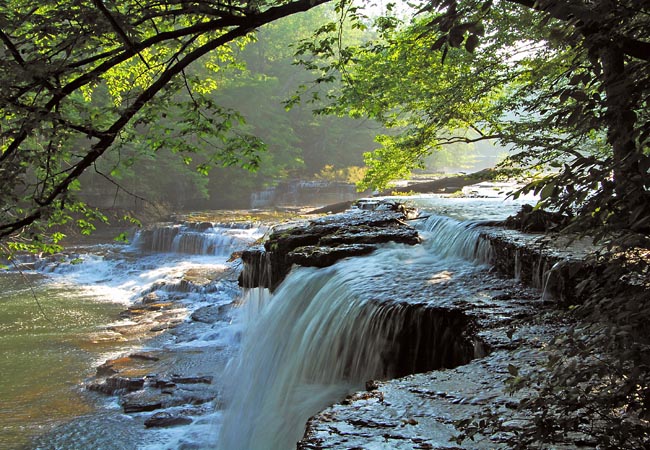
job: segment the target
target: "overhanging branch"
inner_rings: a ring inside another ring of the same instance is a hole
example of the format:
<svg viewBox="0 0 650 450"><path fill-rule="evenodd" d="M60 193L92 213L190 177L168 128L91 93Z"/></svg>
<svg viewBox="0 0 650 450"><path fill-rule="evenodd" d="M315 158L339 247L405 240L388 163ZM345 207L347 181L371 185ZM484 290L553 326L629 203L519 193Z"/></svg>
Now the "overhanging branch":
<svg viewBox="0 0 650 450"><path fill-rule="evenodd" d="M237 27L193 50L160 75L157 80L141 93L136 99L102 135L83 158L75 164L68 174L50 193L42 202L42 206L36 207L24 217L5 224L0 224L0 238L6 237L42 218L57 199L65 194L71 184L103 154L110 148L119 133L142 108L176 76L192 63L215 49L249 33L258 27L284 17L310 9L331 0L299 0L294 2L271 8L263 12L241 18ZM133 56L138 47L142 46L144 43L134 44L134 48L125 48L123 52L106 61L90 72L80 76L58 91L46 105L46 109L50 110L59 104L62 99L89 83L102 73ZM32 129L21 131L10 147L12 152L5 151L0 157L0 161L17 149ZM218 20L221 25L228 21ZM225 29L221 26L215 29Z"/></svg>

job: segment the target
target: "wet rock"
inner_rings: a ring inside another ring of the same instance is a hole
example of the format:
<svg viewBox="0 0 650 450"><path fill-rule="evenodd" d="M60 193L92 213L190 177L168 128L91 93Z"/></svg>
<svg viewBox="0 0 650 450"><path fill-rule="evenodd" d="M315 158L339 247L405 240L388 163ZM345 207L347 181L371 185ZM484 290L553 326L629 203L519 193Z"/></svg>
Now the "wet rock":
<svg viewBox="0 0 650 450"><path fill-rule="evenodd" d="M347 245L339 245L335 247L313 246L306 246L297 248L293 251L287 254L286 259L288 263L295 264L307 267L327 267L339 260L347 257L360 256L368 254L374 251L376 247L372 245L362 244L349 244Z"/></svg>
<svg viewBox="0 0 650 450"><path fill-rule="evenodd" d="M113 367L113 364L109 361L108 361L97 367L96 371L96 375L101 377L104 376L109 376L118 373L117 369Z"/></svg>
<svg viewBox="0 0 650 450"><path fill-rule="evenodd" d="M469 417L479 412L482 406L463 400L473 393L480 392L487 398L505 394L505 388L499 371L511 361L507 353L494 353L488 366L477 360L455 369L413 375L398 379L382 382L380 398L377 391L360 393L348 397L345 401L326 409L309 420L304 437L296 447L302 450L317 448L389 448L397 450L410 450L414 448L459 449L491 449L508 447L494 442L487 436L477 435L475 441L468 441L459 446L450 445L450 440L459 433L453 424L457 419ZM514 420L518 411L501 407L498 412L507 420Z"/></svg>
<svg viewBox="0 0 650 450"><path fill-rule="evenodd" d="M379 384L374 380L367 380L365 386L367 391L373 391L378 389L379 388Z"/></svg>
<svg viewBox="0 0 650 450"><path fill-rule="evenodd" d="M210 305L208 306L202 307L193 312L190 318L194 321L210 324L212 324L224 319L225 314L229 309L229 305Z"/></svg>
<svg viewBox="0 0 650 450"><path fill-rule="evenodd" d="M158 294L154 292L150 292L152 293L149 293L144 296L143 297L141 301L144 304L148 304L155 303L160 301Z"/></svg>
<svg viewBox="0 0 650 450"><path fill-rule="evenodd" d="M158 357L144 353L142 354L136 354L117 358L106 361L96 369L97 375L99 377L113 376L117 374L122 377L129 378L143 378L149 374L158 362Z"/></svg>
<svg viewBox="0 0 650 450"><path fill-rule="evenodd" d="M171 382L179 384L211 384L213 380L213 376L172 376Z"/></svg>
<svg viewBox="0 0 650 450"><path fill-rule="evenodd" d="M179 322L172 322L168 323L165 323L159 324L153 327L151 327L149 331L154 332L158 332L172 329L176 327L181 323Z"/></svg>
<svg viewBox="0 0 650 450"><path fill-rule="evenodd" d="M125 367L131 365L131 358L127 356L108 360L101 365L96 368L97 376L108 376L119 373Z"/></svg>
<svg viewBox="0 0 650 450"><path fill-rule="evenodd" d="M214 392L208 391L201 389L192 390L188 389L179 389L174 393L174 397L168 401L169 406L177 406L190 404L191 405L199 405L213 401L216 396Z"/></svg>
<svg viewBox="0 0 650 450"><path fill-rule="evenodd" d="M481 235L490 242L493 253L493 265L498 272L521 281L526 284L543 290L548 295L561 302L578 302L578 296L581 291L577 285L596 269L589 261L588 257L589 253L597 249L590 244L574 242L570 245L559 240L559 237L549 236L532 235L509 230L495 230L485 229ZM495 296L496 300L508 300L507 293ZM585 295L584 290L581 295Z"/></svg>
<svg viewBox="0 0 650 450"><path fill-rule="evenodd" d="M149 311L148 310L144 308L136 306L131 306L126 310L121 312L119 315L121 318L125 318L127 319L132 318L135 316L140 316L145 314Z"/></svg>
<svg viewBox="0 0 650 450"><path fill-rule="evenodd" d="M165 309L169 309L174 306L174 302L158 302L154 303L151 303L147 305L145 309L149 311L157 311Z"/></svg>
<svg viewBox="0 0 650 450"><path fill-rule="evenodd" d="M134 413L139 412L152 411L163 408L163 403L164 401L160 393L149 391L139 391L120 396L120 402L125 413Z"/></svg>
<svg viewBox="0 0 650 450"><path fill-rule="evenodd" d="M93 383L88 386L89 390L103 393L109 395L114 395L117 393L127 391L137 391L143 388L145 380L142 378L132 378L117 376L110 376L102 382L97 383Z"/></svg>
<svg viewBox="0 0 650 450"><path fill-rule="evenodd" d="M150 428L158 427L157 428L177 426L180 425L187 425L192 423L192 419L186 416L180 415L176 415L172 413L168 412L160 412L153 415L144 422L145 427Z"/></svg>
<svg viewBox="0 0 650 450"><path fill-rule="evenodd" d="M197 287L202 287L217 281L225 279L231 274L226 270L207 267L194 267L185 272L183 276L183 280Z"/></svg>
<svg viewBox="0 0 650 450"><path fill-rule="evenodd" d="M361 226L350 229L341 229L333 234L323 237L319 242L320 245L329 246L337 246L343 244L376 244L388 242L392 242L403 243L413 245L420 243L420 238L417 230L409 227L397 226L393 225L384 228Z"/></svg>
<svg viewBox="0 0 650 450"><path fill-rule="evenodd" d="M373 211L358 211L327 216L287 228L276 229L262 246L249 249L241 253L245 268L239 278L239 285L245 287L266 287L273 289L284 279L293 264L318 267L326 267L345 257L364 255L373 251L377 244L392 242L414 245L420 242L418 232L405 222L412 212L396 204L390 203L383 208L377 205Z"/></svg>
<svg viewBox="0 0 650 450"><path fill-rule="evenodd" d="M137 352L139 353L134 353L129 355L130 358L148 361L158 361L160 358L153 353L151 352Z"/></svg>
<svg viewBox="0 0 650 450"><path fill-rule="evenodd" d="M169 380L161 379L157 379L152 385L153 387L161 389L171 389L176 387L176 383L173 382Z"/></svg>

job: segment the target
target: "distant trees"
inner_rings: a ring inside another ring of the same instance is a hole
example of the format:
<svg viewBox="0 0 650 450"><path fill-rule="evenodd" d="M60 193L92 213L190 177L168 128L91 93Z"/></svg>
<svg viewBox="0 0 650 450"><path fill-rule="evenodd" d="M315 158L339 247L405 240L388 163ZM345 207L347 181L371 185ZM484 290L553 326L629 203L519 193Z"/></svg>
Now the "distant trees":
<svg viewBox="0 0 650 450"><path fill-rule="evenodd" d="M46 238L51 225L74 222L88 224L106 217L78 199L100 194L108 185L110 193L134 194L134 203L141 199L172 201L175 194L193 191L194 204L202 198L231 196L241 202L248 192L291 174L316 174L325 164L361 164L360 153L372 147L373 130L361 130L351 119L314 118L307 107L285 112L282 103L306 75L290 64L293 58L291 42L307 36L329 12L324 11L261 30L261 42L254 38L260 27L313 8L329 0L300 0L288 2L216 1L109 2L89 0L85 1L6 2L0 9L0 69L2 118L0 124L0 241L12 236L14 249L57 249L58 232ZM345 149L335 148L345 141Z"/></svg>
<svg viewBox="0 0 650 450"><path fill-rule="evenodd" d="M412 22L402 24L392 12L376 19L350 0L335 1L332 17L313 17L319 26L316 38L302 42L297 50L306 68L317 73L317 82L343 82L342 97L335 90L316 86L312 91L302 79L282 73L275 61L289 58L286 46L297 38L285 30L273 46L258 45L256 54L239 53L252 39L253 30L332 0L255 1L169 0L158 2L84 0L31 2L19 0L4 3L0 10L0 79L3 89L0 95L0 238L20 247L54 245L58 234L46 242L43 237L51 225L76 220L84 224L102 216L75 199L81 174L90 170L119 182L141 160L169 152L183 163L166 165L208 194L211 188L182 167L207 173L214 167L231 166L266 171L254 184L296 171L314 172L332 160L321 156L359 138L358 149L367 146L367 133L353 134L326 118L313 119L317 127L288 125L284 118L252 108L250 125L245 124L232 97L246 91L253 96L272 89L278 98L295 84L307 86L301 94L321 103L321 112L377 119L395 131L380 137L381 148L368 156L366 184L385 184L389 179L406 174L442 143L493 138L522 150L511 159L514 169L551 165L557 172L535 181L528 187L542 194L545 204L575 215L575 225L647 231L650 226L648 156L649 16L646 0L438 0L410 2L420 9ZM345 39L346 33L363 35L371 41ZM341 161L357 152L340 152ZM249 69L239 66L242 57L248 61ZM304 108L290 114L306 115ZM263 152L272 147L281 151Z"/></svg>
<svg viewBox="0 0 650 450"><path fill-rule="evenodd" d="M610 240L610 252L598 252L586 278L575 289L580 304L564 305L569 311L559 312L562 331L540 350L540 362L525 370L514 360L508 367L506 390L521 393L515 407L522 421L504 422L499 406L489 405L474 416L457 420L458 444L480 433L514 449L543 448L563 444L616 449L649 448L650 368L648 329L650 314L649 263L650 206L650 3L642 0L435 0L418 2L420 12L405 24L387 16L376 21L383 39L343 51L342 61L320 67L322 80L332 71L340 72L345 83L339 98L325 108L326 112L376 118L395 131L380 138L382 147L368 157L367 183L383 185L393 177L402 177L445 143L494 139L517 150L502 168L508 175L536 169L542 173L525 188L541 195L539 206L554 208L573 217L567 229ZM332 53L321 33L306 48L315 55ZM366 20L356 11L360 25ZM462 135L467 128L475 133Z"/></svg>
<svg viewBox="0 0 650 450"><path fill-rule="evenodd" d="M363 164L362 154L377 147L374 138L381 126L372 121L344 117L316 116L312 113L313 105L305 103L296 104L289 110L285 110L285 103L294 93L298 86L310 81L310 74L294 64L295 43L310 36L316 27L335 16L332 8L328 6L297 16L293 16L269 25L256 34L256 42L251 43L236 54L242 65L221 72L220 86L213 96L216 103L237 109L247 121L241 127L262 140L266 148L256 173L239 170L215 168L210 175L209 187L212 204L228 197L238 200L241 208L243 198L253 189L260 189L286 178L311 178L329 164L339 169ZM363 37L346 35L347 41ZM239 189L228 189L237 185Z"/></svg>

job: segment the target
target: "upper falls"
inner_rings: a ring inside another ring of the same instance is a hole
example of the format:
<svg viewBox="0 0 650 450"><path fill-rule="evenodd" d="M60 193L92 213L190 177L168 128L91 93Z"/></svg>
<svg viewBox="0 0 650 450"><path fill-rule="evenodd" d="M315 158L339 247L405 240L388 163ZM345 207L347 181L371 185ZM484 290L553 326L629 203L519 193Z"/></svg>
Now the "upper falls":
<svg viewBox="0 0 650 450"><path fill-rule="evenodd" d="M232 252L252 243L259 237L259 229L248 223L222 223L200 222L185 222L181 224L161 224L151 229L144 230L138 233L133 244L143 251L181 253L199 255L210 255L229 256Z"/></svg>

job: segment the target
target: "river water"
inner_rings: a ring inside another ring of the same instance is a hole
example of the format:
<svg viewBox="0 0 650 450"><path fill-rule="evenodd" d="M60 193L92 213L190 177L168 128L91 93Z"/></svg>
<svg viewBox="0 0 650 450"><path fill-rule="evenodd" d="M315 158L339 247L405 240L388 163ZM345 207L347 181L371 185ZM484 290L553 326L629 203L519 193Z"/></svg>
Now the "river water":
<svg viewBox="0 0 650 450"><path fill-rule="evenodd" d="M171 449L190 448L255 449L293 448L293 443L300 438L305 420L323 407L360 388L366 379L391 376L390 371L374 358L391 330L376 328L378 311L361 317L356 303L365 301L354 292L401 267L426 267L444 278L450 273L469 275L482 267L461 249L452 250L451 240L476 240L461 230L462 237L437 240L434 233L418 248L390 245L370 256L343 261L326 270L296 269L274 295L258 290L242 294L231 277L223 277L208 288L187 292L177 288L190 270L237 271L236 262L228 262L229 254L251 243L266 231L253 225L229 227L185 227L168 223L146 239L137 237L131 245L107 244L77 248L60 257L41 260L19 273L14 270L0 274L0 399L0 449ZM103 361L132 350L164 349L179 345L223 352L231 361L227 368L214 369L216 386L224 395L190 426L159 430L145 430L141 423L151 413L123 414L115 398L89 393L82 384ZM155 340L118 339L106 329L125 322L118 314L149 291L178 298L181 291L186 323L191 312L204 305L242 304L228 320L196 325L183 335L158 334ZM421 196L408 199L429 215L450 217L455 228L464 220L501 219L515 212L521 204L500 199L455 199ZM424 236L427 228L438 227L435 217L422 224ZM444 295L461 295L461 287L447 291ZM231 405L224 413L222 404Z"/></svg>

